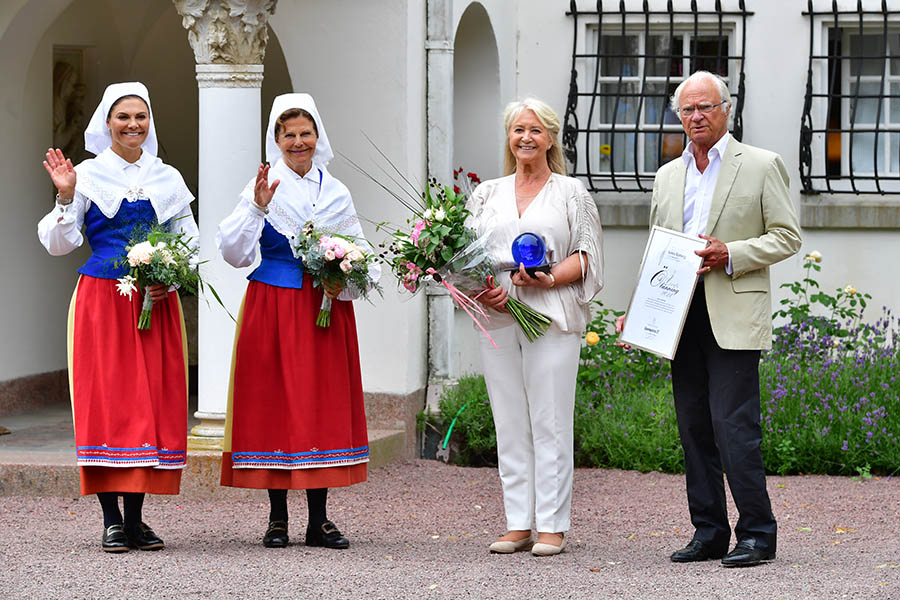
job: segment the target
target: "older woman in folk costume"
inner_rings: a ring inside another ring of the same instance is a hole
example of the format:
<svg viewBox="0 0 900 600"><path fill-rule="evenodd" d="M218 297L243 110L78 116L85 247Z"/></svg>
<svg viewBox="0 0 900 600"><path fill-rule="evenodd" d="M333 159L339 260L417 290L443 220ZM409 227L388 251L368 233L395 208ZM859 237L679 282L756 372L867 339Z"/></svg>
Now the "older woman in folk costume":
<svg viewBox="0 0 900 600"><path fill-rule="evenodd" d="M565 176L565 167L558 138L559 120L547 104L531 98L508 105L504 119L506 135L505 166L507 176L480 184L473 193L470 205L481 233L489 234L489 251L496 263L512 263L511 242L521 233L535 233L545 241L550 259L558 261L547 274L539 271L531 277L520 264L518 271L498 277L498 286L484 292L478 299L489 307L491 334L499 349L495 349L485 337L481 340L482 363L496 428L500 472L508 531L489 547L492 552L504 554L526 549L539 556L558 554L565 548L565 532L569 529L573 471L573 423L575 388L582 332L590 318L589 302L602 287L602 236L598 213L592 198L579 180ZM553 319L545 335L530 343L504 310L508 295L518 299ZM535 524L538 534L536 542L530 531Z"/></svg>
<svg viewBox="0 0 900 600"><path fill-rule="evenodd" d="M133 236L154 226L167 223L170 230L183 232L192 245L198 244L198 232L189 204L194 199L177 170L157 158L157 141L147 89L142 83L113 83L106 90L85 132L85 148L97 156L74 167L58 148L48 150L44 165L58 191L55 208L38 223L38 237L51 255L64 255L81 246L86 237L93 253L79 270L80 276L70 304L68 327L69 373L74 419L77 462L80 468L82 495L98 494L105 524L100 548L108 552L123 552L134 546L143 550L161 550L164 542L142 521L141 511L145 493L178 494L186 455L187 398L186 342L178 293L163 286L150 286L149 293L154 303L151 330L136 329L142 306L140 295L129 300L118 293L115 280L127 273L128 265L117 267L114 259L125 255ZM124 519L119 509L118 496L124 496Z"/></svg>
<svg viewBox="0 0 900 600"><path fill-rule="evenodd" d="M333 155L325 129L312 97L307 94L285 94L274 99L266 135L266 158L272 166L260 165L257 175L247 184L233 213L220 224L216 242L226 261L237 267L248 266L261 254L261 263L250 275L236 333L221 480L222 485L268 490L271 505L269 524L262 543L267 547L285 547L288 543L287 489L305 489L309 508L305 545L342 549L350 544L326 515L327 488L356 484L367 479L368 443L351 291L327 284L325 289L314 288L295 247L304 224L311 221L318 230L349 236L368 249L348 189L325 169ZM314 324L324 295L334 299L330 327L324 328ZM373 281L381 275L378 265L368 267Z"/></svg>

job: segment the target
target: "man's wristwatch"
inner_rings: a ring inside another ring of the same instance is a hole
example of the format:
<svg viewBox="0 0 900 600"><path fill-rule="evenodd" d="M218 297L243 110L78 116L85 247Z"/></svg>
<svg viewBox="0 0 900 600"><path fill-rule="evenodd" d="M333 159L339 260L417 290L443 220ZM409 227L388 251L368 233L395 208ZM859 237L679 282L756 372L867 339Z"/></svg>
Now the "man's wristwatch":
<svg viewBox="0 0 900 600"><path fill-rule="evenodd" d="M74 199L74 194L72 198L61 198L58 192L56 195L56 201L59 205L64 206L66 206L72 203Z"/></svg>

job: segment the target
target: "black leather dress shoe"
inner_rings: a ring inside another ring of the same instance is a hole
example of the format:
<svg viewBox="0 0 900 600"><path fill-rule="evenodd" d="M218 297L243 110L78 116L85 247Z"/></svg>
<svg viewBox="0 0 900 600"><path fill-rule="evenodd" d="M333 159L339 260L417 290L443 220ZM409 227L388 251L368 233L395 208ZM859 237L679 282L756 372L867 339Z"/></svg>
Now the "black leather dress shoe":
<svg viewBox="0 0 900 600"><path fill-rule="evenodd" d="M734 549L723 558L721 562L724 567L743 567L754 566L764 562L770 561L775 559L775 551L767 548L759 548L757 540L750 538L746 538L737 542Z"/></svg>
<svg viewBox="0 0 900 600"><path fill-rule="evenodd" d="M350 544L349 540L341 534L333 522L327 520L318 527L308 527L306 533L306 538L305 542L307 546L324 547L334 549L347 549Z"/></svg>
<svg viewBox="0 0 900 600"><path fill-rule="evenodd" d="M289 542L288 529L288 525L286 521L270 521L263 539L263 546L270 548L283 548L288 546Z"/></svg>
<svg viewBox="0 0 900 600"><path fill-rule="evenodd" d="M162 539L157 536L149 526L142 522L135 526L126 528L125 532L128 538L129 546L147 551L154 551L163 549L165 545Z"/></svg>
<svg viewBox="0 0 900 600"><path fill-rule="evenodd" d="M671 554L670 559L673 562L677 562L681 563L688 562L699 562L708 560L722 558L725 554L728 548L715 548L712 544L694 539L689 542L685 547L678 550Z"/></svg>
<svg viewBox="0 0 900 600"><path fill-rule="evenodd" d="M127 552L129 548L128 538L122 524L114 524L104 530L101 541L101 547L104 552L117 553Z"/></svg>

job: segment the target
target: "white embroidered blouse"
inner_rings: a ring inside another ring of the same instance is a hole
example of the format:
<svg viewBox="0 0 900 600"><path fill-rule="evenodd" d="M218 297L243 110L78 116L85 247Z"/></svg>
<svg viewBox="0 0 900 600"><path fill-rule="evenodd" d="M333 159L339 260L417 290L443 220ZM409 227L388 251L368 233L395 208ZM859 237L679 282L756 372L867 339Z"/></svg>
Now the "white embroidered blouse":
<svg viewBox="0 0 900 600"><path fill-rule="evenodd" d="M603 286L602 230L597 209L593 199L580 180L554 173L520 217L518 213L515 192L515 174L484 182L475 189L469 202L469 207L474 216L473 220L479 235L490 234L489 253L494 264L514 264L511 249L512 242L521 233L530 232L544 238L551 263L559 263L572 254L583 252L588 259L582 266L583 276L580 280L548 289L512 286L510 273L504 270L497 278L497 284L503 286L510 295L551 318L554 324L566 333L581 333L591 319L590 302ZM512 324L513 320L508 314L491 310L488 328L494 329Z"/></svg>

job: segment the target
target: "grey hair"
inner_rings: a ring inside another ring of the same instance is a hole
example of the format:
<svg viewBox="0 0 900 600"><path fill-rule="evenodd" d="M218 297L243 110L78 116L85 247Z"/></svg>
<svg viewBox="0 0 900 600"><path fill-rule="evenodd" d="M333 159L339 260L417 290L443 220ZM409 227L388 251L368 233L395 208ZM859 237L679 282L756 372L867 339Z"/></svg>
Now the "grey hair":
<svg viewBox="0 0 900 600"><path fill-rule="evenodd" d="M670 108L677 116L680 106L680 97L684 89L689 83L694 83L706 79L713 81L716 85L719 91L720 101L725 102L720 107L723 113L728 114L728 127L732 128L734 118L731 109L733 104L731 95L727 85L723 79L717 75L707 71L700 70L693 73L678 85L674 93L670 99Z"/></svg>

